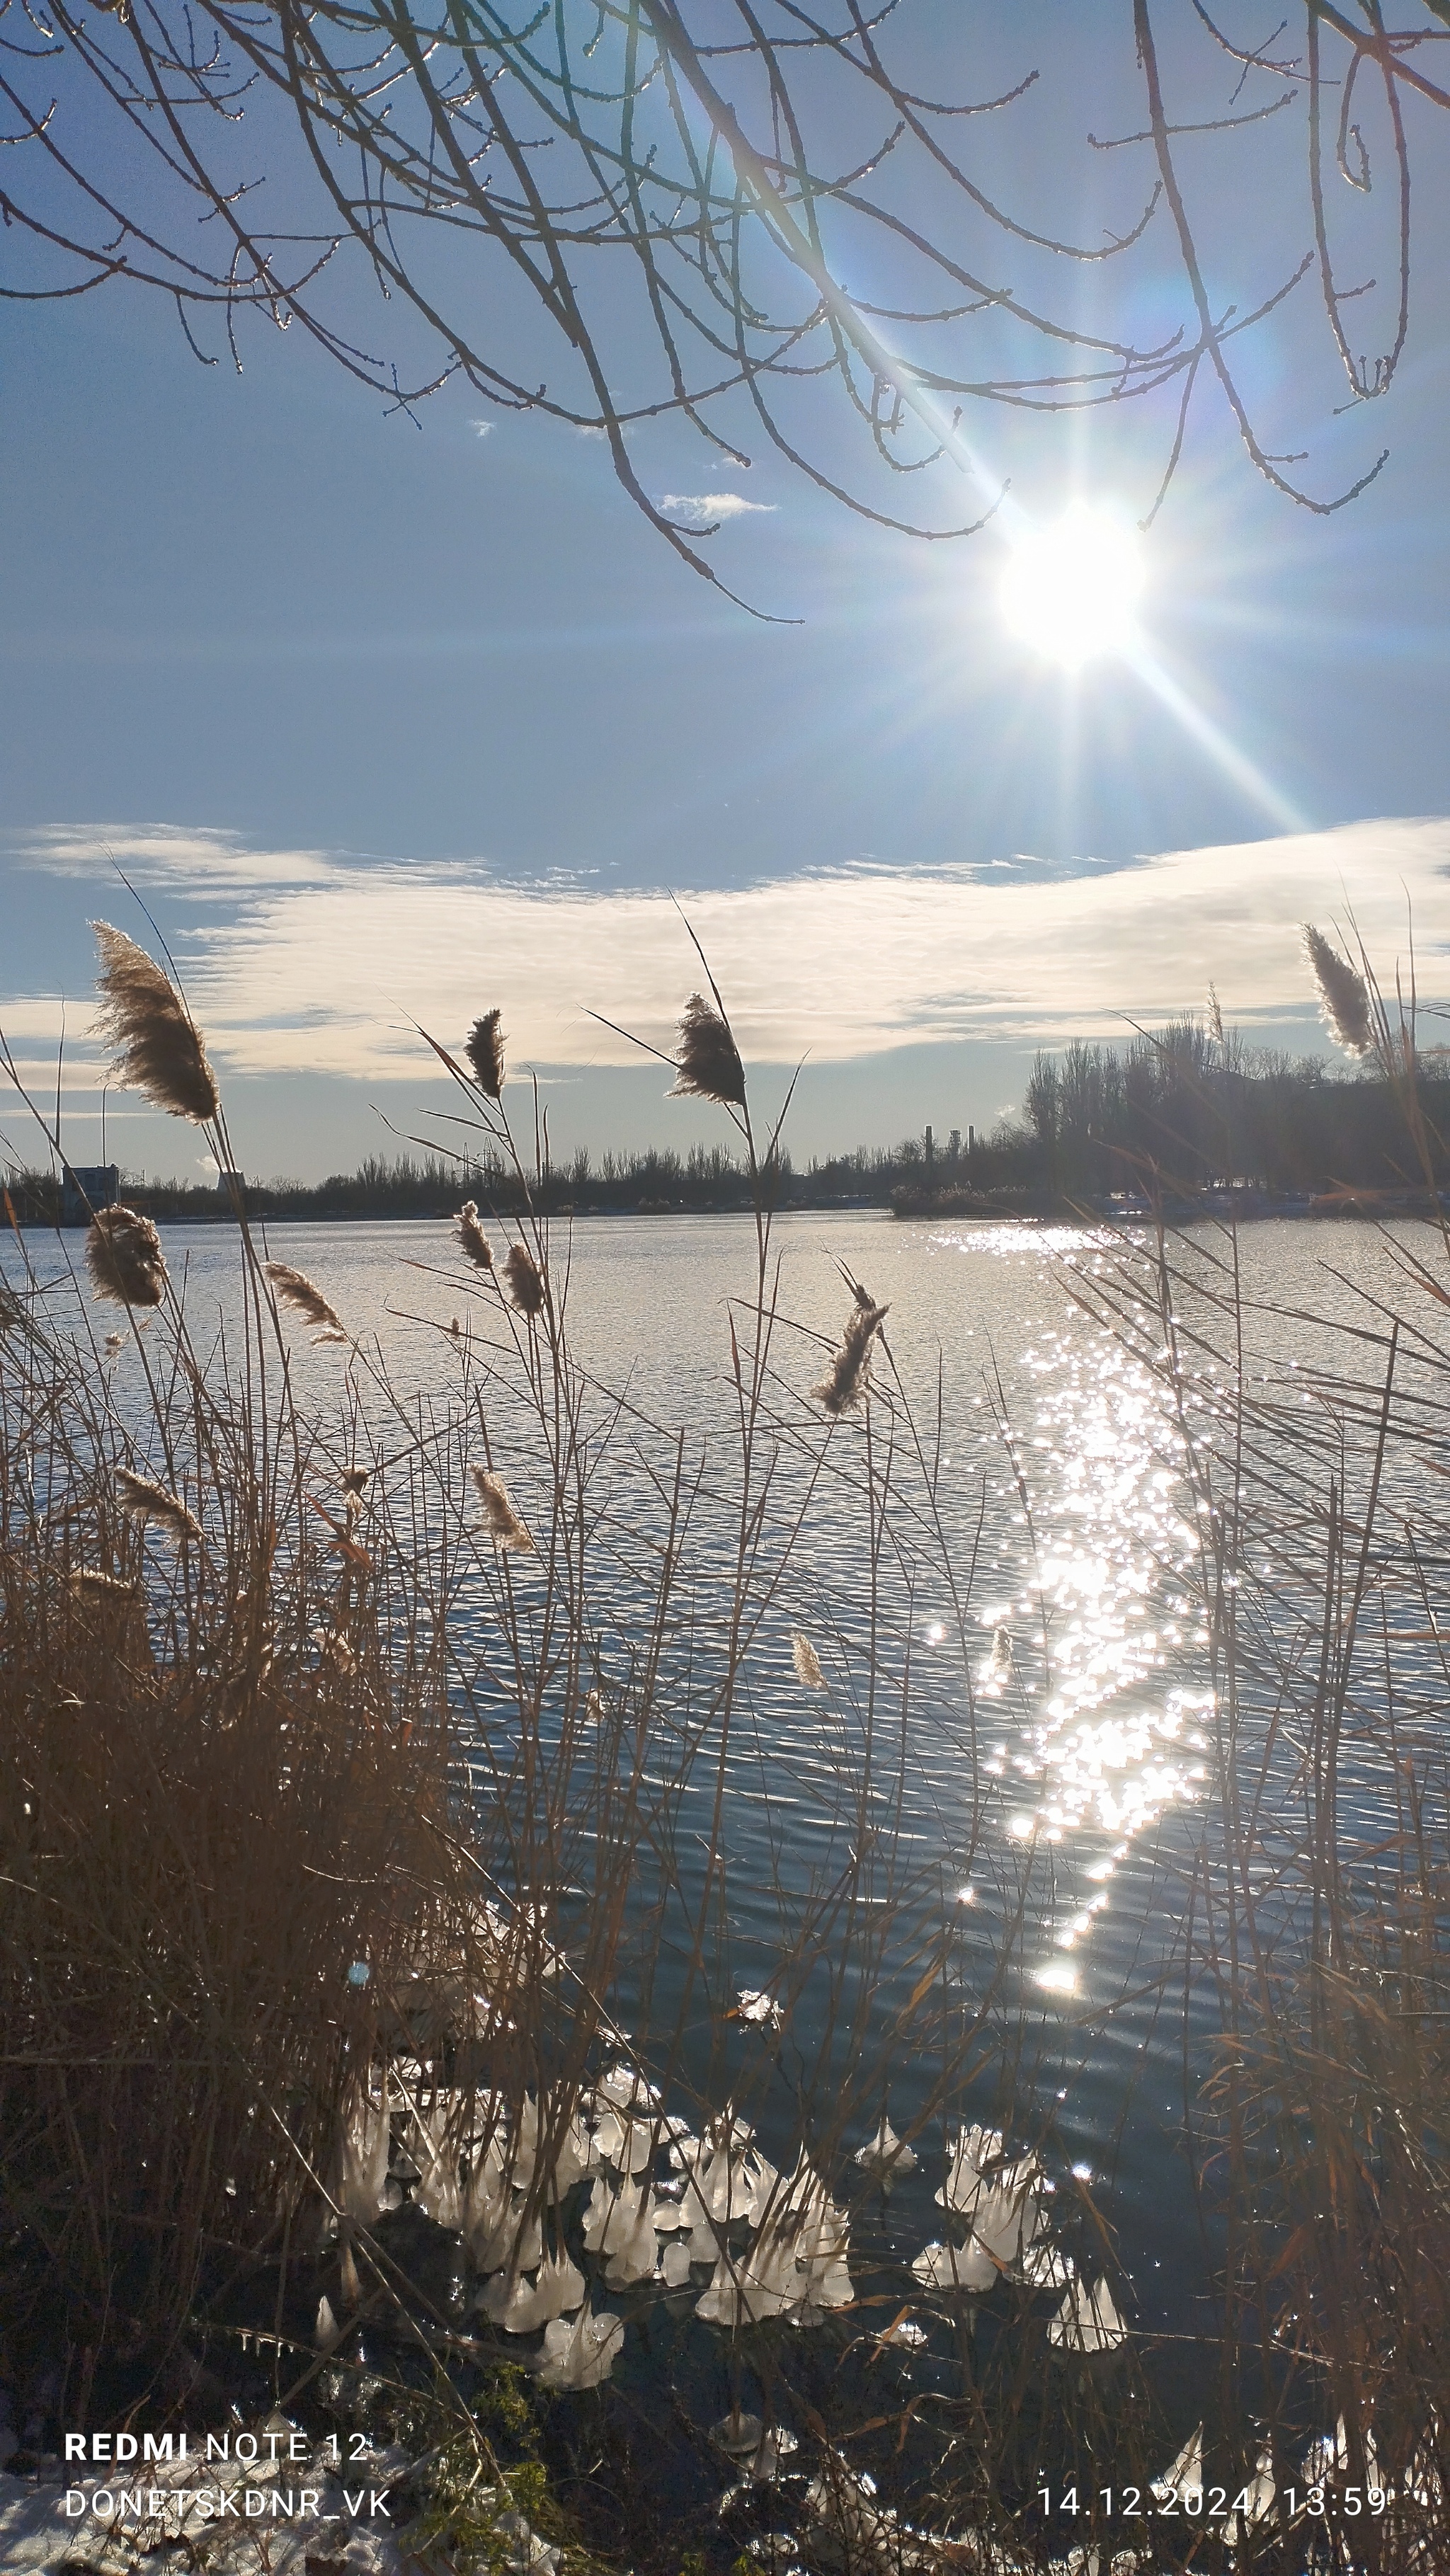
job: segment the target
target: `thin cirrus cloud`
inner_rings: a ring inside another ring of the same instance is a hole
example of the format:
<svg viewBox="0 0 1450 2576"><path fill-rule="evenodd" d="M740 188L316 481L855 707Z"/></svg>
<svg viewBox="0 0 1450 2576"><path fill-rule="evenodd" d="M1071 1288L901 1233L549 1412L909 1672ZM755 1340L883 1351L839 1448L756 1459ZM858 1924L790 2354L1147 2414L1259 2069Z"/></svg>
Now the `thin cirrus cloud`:
<svg viewBox="0 0 1450 2576"><path fill-rule="evenodd" d="M140 885L184 887L191 899L233 895L256 886L327 882L346 877L348 865L335 854L317 850L255 850L233 833L206 827L118 824L42 826L14 856L20 867L62 877L113 878L120 899L124 899L121 875Z"/></svg>
<svg viewBox="0 0 1450 2576"><path fill-rule="evenodd" d="M1106 1037L1203 1007L1212 980L1228 1017L1246 1029L1310 1016L1315 1000L1299 942L1303 920L1355 928L1388 985L1413 929L1420 999L1434 1003L1450 980L1450 818L1362 823L1248 844L1182 851L1050 881L1005 867L891 871L871 864L680 896L729 1006L745 1055L759 1062L843 1062L927 1042L977 1038L1052 1046L1076 1035ZM397 1078L421 1072L420 1027L454 1046L481 1009L502 1005L512 1062L561 1067L639 1062L631 1046L587 1015L591 1007L668 1050L680 1005L701 974L675 902L660 892L598 893L566 879L540 886L503 883L476 867L333 861L318 853L246 853L227 843L235 873L230 918L195 918L178 942L190 996L217 1058L233 1071ZM186 873L178 862L170 880L180 898Z"/></svg>
<svg viewBox="0 0 1450 2576"><path fill-rule="evenodd" d="M702 528L709 524L749 514L773 514L777 505L753 501L738 493L729 491L696 495L666 494L660 496L658 508L694 528Z"/></svg>

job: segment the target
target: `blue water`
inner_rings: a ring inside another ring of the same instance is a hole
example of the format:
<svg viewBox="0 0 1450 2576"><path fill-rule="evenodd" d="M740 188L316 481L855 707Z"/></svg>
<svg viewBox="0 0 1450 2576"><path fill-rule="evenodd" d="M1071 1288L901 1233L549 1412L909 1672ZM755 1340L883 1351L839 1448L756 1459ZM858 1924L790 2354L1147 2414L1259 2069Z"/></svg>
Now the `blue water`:
<svg viewBox="0 0 1450 2576"><path fill-rule="evenodd" d="M760 1588L728 1742L707 1712L722 1653L720 1602L739 1532L739 1433L729 1331L748 1340L754 1296L754 1226L742 1217L591 1218L556 1236L552 1265L599 1445L591 1503L600 1568L590 1595L606 1694L626 1694L637 1666L674 1467L694 1499L642 1768L642 1898L659 1902L653 1972L625 1962L610 2008L706 2101L733 2095L780 2157L803 2122L849 2154L888 2103L895 2128L915 2134L921 2164L886 2200L858 2193L854 2269L896 2305L901 2266L944 2227L935 2203L946 2127L965 2111L1038 2146L1071 2214L1091 2210L1113 2237L1139 2331L1186 2338L1209 2323L1208 2263L1182 2146L1185 2073L1202 2074L1213 2011L1201 1983L1190 1988L1186 2052L1181 1932L1185 1891L1212 1812L1212 1691L1182 1436L1219 1438L1233 1328L1213 1305L1238 1261L1245 1379L1281 1390L1278 1454L1311 1498L1335 1466L1362 1482L1363 1424L1335 1424L1315 1371L1352 1365L1373 1397L1384 1320L1374 1301L1406 1302L1394 1241L1352 1224L1261 1223L1227 1240L1198 1228L1181 1295L1183 1415L1161 1374L1151 1277L1120 1244L1080 1230L907 1224L859 1211L778 1220L774 1328L754 1473L766 1486L761 1558L785 1570ZM290 1332L292 1381L335 1463L376 1443L392 1500L428 1513L487 1427L525 1521L542 1533L548 1504L506 1317L438 1224L274 1227L270 1249L316 1279L362 1348L358 1358ZM821 1456L822 1412L809 1396L850 1302L843 1271L891 1306L868 1420L841 1423ZM173 1227L166 1246L198 1349L211 1353L219 1316L237 1346L237 1260L231 1229ZM507 1691L499 1689L486 1566L459 1579L452 1622L458 1671L508 1759ZM599 1853L582 1793L555 1896L566 1951ZM64 1267L80 1239L29 1236L44 1311L66 1327L78 1311ZM1346 1748L1346 1811L1371 1813L1384 1769L1373 1742ZM779 2041L721 2016L742 1988L776 1993L788 2012ZM1189 2410L1197 2356L1176 2339L1162 2346L1169 2413ZM136 1350L105 1358L123 1416L145 1423ZM718 1796L724 1836L695 1971L688 1964ZM1408 1434L1389 1470L1402 1501L1423 1488L1423 1453ZM829 1687L804 1690L791 1661L792 1630L815 1643ZM1082 1309L1106 1293L1136 1319L1134 1348ZM1404 1360L1410 1414L1439 1368L1423 1351ZM882 1524L869 1500L893 1443L895 1499ZM902 2047L897 2020L926 1975L930 1993ZM518 1558L510 1571L526 1610L538 1567ZM459 1404L472 1409L468 1440L446 1428Z"/></svg>

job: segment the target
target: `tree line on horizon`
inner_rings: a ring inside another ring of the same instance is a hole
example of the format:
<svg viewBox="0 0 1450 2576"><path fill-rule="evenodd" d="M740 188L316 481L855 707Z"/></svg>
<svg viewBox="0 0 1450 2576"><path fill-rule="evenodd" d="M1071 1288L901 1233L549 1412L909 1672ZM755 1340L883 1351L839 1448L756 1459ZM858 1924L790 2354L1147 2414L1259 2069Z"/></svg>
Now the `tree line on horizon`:
<svg viewBox="0 0 1450 2576"><path fill-rule="evenodd" d="M773 1164L779 1206L897 1205L904 1211L975 1198L1011 1207L1100 1201L1123 1192L1191 1196L1235 1185L1277 1197L1422 1188L1425 1176L1407 1165L1402 1112L1381 1069L1247 1046L1236 1031L1222 1037L1197 1019L1185 1018L1119 1046L1081 1041L1036 1056L1020 1115L1003 1117L989 1134L937 1144L932 1128L889 1147L863 1147L796 1165L783 1147ZM309 1184L283 1179L244 1182L248 1213L279 1220L451 1216L465 1197L504 1217L524 1205L520 1180L497 1163L467 1165L437 1152L366 1157L356 1171ZM548 1212L712 1212L750 1205L749 1175L727 1148L697 1146L592 1155L584 1148L545 1169L529 1184L535 1205ZM156 1219L189 1220L229 1218L231 1204L221 1184L122 1175L123 1196ZM1450 1049L1421 1051L1416 1069L1437 1182L1450 1177ZM55 1225L62 1214L59 1174L19 1169L5 1183L18 1222Z"/></svg>

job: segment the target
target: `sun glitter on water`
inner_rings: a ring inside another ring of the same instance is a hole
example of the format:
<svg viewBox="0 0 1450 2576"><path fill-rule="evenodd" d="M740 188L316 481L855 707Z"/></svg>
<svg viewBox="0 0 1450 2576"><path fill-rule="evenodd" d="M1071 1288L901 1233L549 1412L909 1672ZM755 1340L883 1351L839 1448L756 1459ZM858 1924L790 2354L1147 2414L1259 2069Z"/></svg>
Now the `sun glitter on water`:
<svg viewBox="0 0 1450 2576"><path fill-rule="evenodd" d="M1138 638L1137 613L1144 585L1144 568L1138 532L1106 510L1077 503L1055 522L1015 536L1001 587L1001 607L1011 631L1045 658L1073 670L1088 660L1127 651Z"/></svg>

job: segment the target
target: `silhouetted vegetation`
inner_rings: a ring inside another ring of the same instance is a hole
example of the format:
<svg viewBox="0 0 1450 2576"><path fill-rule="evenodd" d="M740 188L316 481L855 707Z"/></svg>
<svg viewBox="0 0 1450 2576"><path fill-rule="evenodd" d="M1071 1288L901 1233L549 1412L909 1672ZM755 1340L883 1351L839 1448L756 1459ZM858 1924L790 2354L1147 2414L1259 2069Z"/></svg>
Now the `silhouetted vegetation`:
<svg viewBox="0 0 1450 2576"><path fill-rule="evenodd" d="M1244 1209L1287 1198L1341 1205L1370 1194L1425 1191L1429 1178L1443 1184L1448 1164L1443 1140L1450 1125L1450 1063L1439 1049L1419 1054L1416 1072L1431 1168L1427 1173L1406 1135L1403 1105L1381 1061L1346 1069L1336 1060L1247 1047L1237 1032L1221 1037L1187 1018L1120 1049L1076 1041L1057 1055L1038 1054L1027 1088L1023 1121L1004 1123L968 1153L944 1157L917 1149L916 1166L895 1194L902 1213L996 1197L1006 1204L1097 1204L1126 1193L1182 1200L1231 1193Z"/></svg>
<svg viewBox="0 0 1450 2576"><path fill-rule="evenodd" d="M1078 1041L1035 1060L1020 1118L1005 1118L986 1136L952 1129L943 1145L932 1128L888 1148L864 1146L797 1167L783 1150L766 1171L774 1202L780 1208L894 1204L902 1214L980 1210L1037 1213L1141 1193L1177 1200L1232 1191L1242 1213L1264 1201L1321 1200L1335 1206L1371 1193L1424 1192L1425 1176L1408 1152L1402 1108L1382 1067L1249 1047L1235 1031L1222 1038L1187 1018L1120 1048ZM284 1179L244 1182L248 1215L284 1221L450 1217L466 1196L500 1217L522 1212L525 1184L501 1164L465 1165L442 1154L404 1154L308 1185ZM527 1197L541 1214L747 1211L753 1203L748 1163L722 1146L591 1155L586 1149L528 1179ZM156 1220L229 1221L232 1200L220 1184L124 1177L125 1202ZM1450 1050L1422 1050L1416 1066L1436 1182L1450 1178ZM60 1181L54 1174L25 1171L9 1176L8 1189L19 1222L54 1226L60 1217Z"/></svg>

